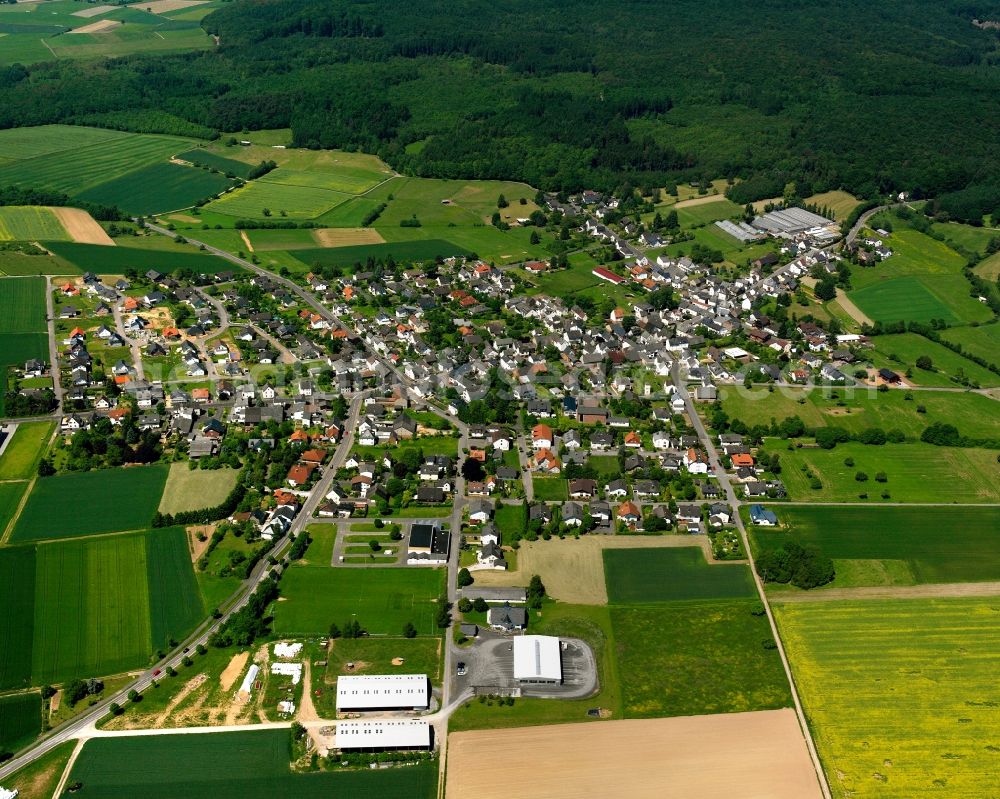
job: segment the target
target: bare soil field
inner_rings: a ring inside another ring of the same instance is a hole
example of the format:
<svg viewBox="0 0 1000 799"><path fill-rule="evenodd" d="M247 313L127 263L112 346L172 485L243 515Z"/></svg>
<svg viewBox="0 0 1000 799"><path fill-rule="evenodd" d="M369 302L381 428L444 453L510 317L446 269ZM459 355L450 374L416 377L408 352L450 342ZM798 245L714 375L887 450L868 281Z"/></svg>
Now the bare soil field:
<svg viewBox="0 0 1000 799"><path fill-rule="evenodd" d="M226 691L230 690L242 673L249 659L249 652L244 652L234 656L227 667L220 676L220 682L222 690Z"/></svg>
<svg viewBox="0 0 1000 799"><path fill-rule="evenodd" d="M115 10L116 6L108 5L98 5L80 10L72 13L72 16L83 18L89 18L101 15L110 11Z"/></svg>
<svg viewBox="0 0 1000 799"><path fill-rule="evenodd" d="M604 605L608 603L603 562L603 549L615 548L701 547L708 562L712 563L711 549L706 536L627 536L587 535L578 539L568 538L561 540L555 537L548 541L522 542L517 554L518 569L510 571L478 571L474 573L475 582L479 587L525 585L533 574L541 575L549 595L560 601L576 604Z"/></svg>
<svg viewBox="0 0 1000 799"><path fill-rule="evenodd" d="M615 797L646 799L817 799L822 794L793 709L782 710L645 720L622 720L591 724L576 724L454 733L449 740L446 799L507 799L512 796L536 796L548 799L577 799ZM501 750L518 768L505 771L502 779L482 764L482 754Z"/></svg>
<svg viewBox="0 0 1000 799"><path fill-rule="evenodd" d="M369 228L326 228L314 230L312 234L318 245L322 247L336 247L369 244L377 244L384 243L384 239L377 230Z"/></svg>
<svg viewBox="0 0 1000 799"><path fill-rule="evenodd" d="M146 10L154 14L162 14L174 11L186 9L202 5L209 0L152 0L151 2L145 3L138 3L133 7Z"/></svg>
<svg viewBox="0 0 1000 799"><path fill-rule="evenodd" d="M54 207L50 208L59 221L75 242L100 245L115 246L115 242L97 222L85 211L81 209L64 207Z"/></svg>
<svg viewBox="0 0 1000 799"><path fill-rule="evenodd" d="M107 19L94 22L69 31L68 34L93 34L102 32L119 26L122 24L115 20L109 20Z"/></svg>
<svg viewBox="0 0 1000 799"><path fill-rule="evenodd" d="M698 206L708 204L715 202L719 202L726 199L724 194L711 194L680 201L674 204L673 208L682 208Z"/></svg>

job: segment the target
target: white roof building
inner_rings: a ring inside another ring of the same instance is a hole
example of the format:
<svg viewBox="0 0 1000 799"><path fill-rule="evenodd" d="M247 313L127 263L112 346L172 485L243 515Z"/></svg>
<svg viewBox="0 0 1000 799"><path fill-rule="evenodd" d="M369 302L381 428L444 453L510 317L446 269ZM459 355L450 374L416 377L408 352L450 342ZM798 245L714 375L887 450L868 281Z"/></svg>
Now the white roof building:
<svg viewBox="0 0 1000 799"><path fill-rule="evenodd" d="M277 662L271 664L271 673L290 677L293 685L297 685L301 679L303 667L301 663L285 663Z"/></svg>
<svg viewBox="0 0 1000 799"><path fill-rule="evenodd" d="M418 675L359 675L339 676L337 682L337 712L368 709L405 709L426 708L429 704L429 686L427 674Z"/></svg>
<svg viewBox="0 0 1000 799"><path fill-rule="evenodd" d="M428 722L421 720L375 720L371 721L344 721L336 723L334 744L335 748L342 750L359 749L430 749L432 742L431 727Z"/></svg>
<svg viewBox="0 0 1000 799"><path fill-rule="evenodd" d="M513 638L514 679L520 682L539 683L560 683L562 679L562 671L560 641L556 636L526 635Z"/></svg>
<svg viewBox="0 0 1000 799"><path fill-rule="evenodd" d="M246 676L241 684L240 691L249 694L251 693L255 682L259 673L260 669L258 665L252 664L249 669Z"/></svg>
<svg viewBox="0 0 1000 799"><path fill-rule="evenodd" d="M17 799L19 793L19 789L7 789L1 786L0 787L0 799Z"/></svg>
<svg viewBox="0 0 1000 799"><path fill-rule="evenodd" d="M274 653L276 657L289 659L297 657L303 648L303 643L291 643L279 642L274 645Z"/></svg>

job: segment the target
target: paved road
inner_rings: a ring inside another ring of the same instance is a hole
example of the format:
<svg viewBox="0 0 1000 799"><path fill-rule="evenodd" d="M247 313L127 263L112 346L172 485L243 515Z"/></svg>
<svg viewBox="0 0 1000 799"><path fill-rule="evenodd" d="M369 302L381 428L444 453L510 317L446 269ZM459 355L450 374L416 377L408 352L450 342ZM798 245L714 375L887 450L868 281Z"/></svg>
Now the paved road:
<svg viewBox="0 0 1000 799"><path fill-rule="evenodd" d="M46 276L46 310L49 350L50 370L52 376L53 388L57 402L55 413L60 413L63 407L63 398L64 394L61 384L59 372L59 365L58 348L55 329L55 316L52 281L51 276Z"/></svg>
<svg viewBox="0 0 1000 799"><path fill-rule="evenodd" d="M112 307L112 313L116 331L125 338L131 354L137 380L145 380L144 366L142 360L142 355L139 343L131 336L125 334L125 329L122 317L122 308L120 302L115 302Z"/></svg>

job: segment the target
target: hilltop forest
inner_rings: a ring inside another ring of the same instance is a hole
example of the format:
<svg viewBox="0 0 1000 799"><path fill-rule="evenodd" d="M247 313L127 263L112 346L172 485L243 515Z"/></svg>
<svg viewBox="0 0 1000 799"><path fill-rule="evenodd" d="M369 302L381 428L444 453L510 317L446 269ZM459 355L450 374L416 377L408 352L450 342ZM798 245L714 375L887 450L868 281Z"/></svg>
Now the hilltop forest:
<svg viewBox="0 0 1000 799"><path fill-rule="evenodd" d="M520 179L547 189L660 185L725 176L742 180L732 199L742 202L781 194L787 183L796 182L799 196L840 186L864 197L905 189L919 196L935 196L952 217L981 222L983 214L1000 213L1000 30L973 21L1000 20L1000 0L840 0L834 3L781 0L510 0L499 5L485 0L377 0L235 0L206 17L202 26L220 39L214 51L173 55L140 55L102 62L17 65L0 70L0 127L69 122L212 137L216 132L290 127L298 147L359 148L379 154L399 170L422 176Z"/></svg>

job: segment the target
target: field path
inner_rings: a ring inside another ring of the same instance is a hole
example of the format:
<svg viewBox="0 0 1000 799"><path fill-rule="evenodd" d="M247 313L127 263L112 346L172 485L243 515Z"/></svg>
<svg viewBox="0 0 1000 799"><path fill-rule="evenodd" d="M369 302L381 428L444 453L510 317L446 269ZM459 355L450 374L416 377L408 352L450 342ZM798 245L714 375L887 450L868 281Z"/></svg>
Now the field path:
<svg viewBox="0 0 1000 799"><path fill-rule="evenodd" d="M85 211L81 209L65 207L51 207L49 208L69 234L74 242L111 246L115 246L115 242L99 224Z"/></svg>
<svg viewBox="0 0 1000 799"><path fill-rule="evenodd" d="M78 757L84 746L87 741L87 737L80 737L77 741L76 745L64 769L59 782L52 796L52 799L57 799L63 795L66 783Z"/></svg>
<svg viewBox="0 0 1000 799"><path fill-rule="evenodd" d="M1000 595L1000 582L949 583L905 586L889 586L842 588L807 591L784 594L769 594L769 601L776 604L816 602L840 600L932 598L992 597Z"/></svg>

